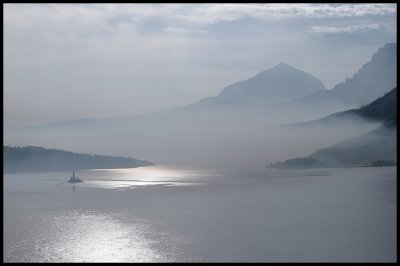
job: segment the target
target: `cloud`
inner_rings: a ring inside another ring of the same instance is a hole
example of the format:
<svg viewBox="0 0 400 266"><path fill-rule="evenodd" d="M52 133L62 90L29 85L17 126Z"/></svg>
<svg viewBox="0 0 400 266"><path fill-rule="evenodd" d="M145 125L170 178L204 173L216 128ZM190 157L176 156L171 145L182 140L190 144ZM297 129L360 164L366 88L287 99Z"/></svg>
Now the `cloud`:
<svg viewBox="0 0 400 266"><path fill-rule="evenodd" d="M344 5L320 4L34 4L5 4L4 21L6 32L21 32L26 35L31 33L39 34L45 38L49 35L54 36L58 35L63 39L68 38L77 41L88 36L98 35L98 36L136 33L144 34L181 35L193 37L197 34L201 37L208 32L208 26L221 22L228 22L243 21L243 19L254 19L260 21L279 21L283 19L299 19L304 18L313 19L358 18L372 16L396 15L397 4L348 4ZM311 32L353 32L374 29L375 25L348 26L340 28L326 27L325 25L312 27Z"/></svg>
<svg viewBox="0 0 400 266"><path fill-rule="evenodd" d="M203 30L190 30L182 28L169 26L163 29L163 31L167 33L170 33L180 35L196 33L200 33L204 34L208 33L207 31Z"/></svg>
<svg viewBox="0 0 400 266"><path fill-rule="evenodd" d="M396 14L396 4L362 4L340 5L316 4L208 4L206 5L196 5L191 8L189 12L171 14L175 17L193 23L213 23L221 21L233 21L245 17L250 17L262 19L265 18L297 18L301 17L308 18L330 18L353 17L359 17L371 15L383 15Z"/></svg>
<svg viewBox="0 0 400 266"><path fill-rule="evenodd" d="M187 23L213 23L221 21L233 21L244 17L263 18L286 18L291 17L322 18L358 17L372 15L385 15L396 14L397 4L345 4L347 5L331 4L162 4L89 4L83 5L61 4L53 4L19 5L5 4L6 14L18 12L17 16L12 18L9 16L7 20L12 20L15 22L22 22L26 25L32 22L31 18L40 12L43 17L50 17L54 22L69 23L77 19L81 21L84 17L84 21L89 24L98 22L99 19L111 20L121 18L128 18L133 21L152 18L164 18L170 22L183 21Z"/></svg>
<svg viewBox="0 0 400 266"><path fill-rule="evenodd" d="M372 30L378 30L382 29L389 28L386 24L373 23L371 24L361 24L357 25L337 26L314 26L310 27L311 32L320 33L347 33L364 32Z"/></svg>

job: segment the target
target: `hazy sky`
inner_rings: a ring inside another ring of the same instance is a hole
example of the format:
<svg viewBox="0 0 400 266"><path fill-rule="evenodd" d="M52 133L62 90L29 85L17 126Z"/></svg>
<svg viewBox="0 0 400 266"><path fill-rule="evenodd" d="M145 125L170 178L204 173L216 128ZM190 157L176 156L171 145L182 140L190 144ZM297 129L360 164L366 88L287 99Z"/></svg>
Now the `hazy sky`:
<svg viewBox="0 0 400 266"><path fill-rule="evenodd" d="M4 4L4 124L36 124L82 118L126 116L188 104L209 96L214 96L226 85L252 76L279 63L284 62L316 76L328 89L350 77L365 63L370 60L371 55L386 43L396 41L397 4L250 4Z"/></svg>

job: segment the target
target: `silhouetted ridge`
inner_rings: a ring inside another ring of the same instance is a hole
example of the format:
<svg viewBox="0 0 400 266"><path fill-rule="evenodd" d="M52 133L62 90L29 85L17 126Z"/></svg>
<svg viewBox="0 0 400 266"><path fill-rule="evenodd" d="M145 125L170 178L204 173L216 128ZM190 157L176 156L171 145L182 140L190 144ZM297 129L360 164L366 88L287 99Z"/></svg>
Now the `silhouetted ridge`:
<svg viewBox="0 0 400 266"><path fill-rule="evenodd" d="M330 123L330 124L342 121L348 118L356 118L356 117L374 121L382 121L391 120L395 119L397 112L397 87L396 87L381 97L375 100L370 103L359 108L335 113L316 120L294 124L290 125L292 126L295 125L308 126L320 124L325 123Z"/></svg>
<svg viewBox="0 0 400 266"><path fill-rule="evenodd" d="M60 171L67 171L87 169L94 169L99 168L103 169L122 168L130 168L144 166L150 166L154 163L125 157L119 157L100 155L83 154L60 150L52 149L47 149L39 147L30 146L24 147L19 147L3 146L3 151L4 173L31 172Z"/></svg>
<svg viewBox="0 0 400 266"><path fill-rule="evenodd" d="M369 104L360 108L357 112L360 115L365 118L379 120L386 120L395 119L397 112L397 87L381 97Z"/></svg>
<svg viewBox="0 0 400 266"><path fill-rule="evenodd" d="M371 60L362 66L353 76L338 84L330 90L318 92L312 94L304 98L303 100L310 103L333 102L340 102L359 106L367 104L397 86L397 43L390 43L378 49L376 53L372 55Z"/></svg>
<svg viewBox="0 0 400 266"><path fill-rule="evenodd" d="M333 167L343 167L359 165L368 166L388 166L396 164L397 156L397 87L386 94L367 105L360 108L334 114L313 122L321 122L332 123L333 121L356 115L365 119L382 121L382 123L375 129L365 134L342 141L330 147L319 149L307 157L290 159L283 162L277 162L269 165L270 168L282 168L289 169Z"/></svg>

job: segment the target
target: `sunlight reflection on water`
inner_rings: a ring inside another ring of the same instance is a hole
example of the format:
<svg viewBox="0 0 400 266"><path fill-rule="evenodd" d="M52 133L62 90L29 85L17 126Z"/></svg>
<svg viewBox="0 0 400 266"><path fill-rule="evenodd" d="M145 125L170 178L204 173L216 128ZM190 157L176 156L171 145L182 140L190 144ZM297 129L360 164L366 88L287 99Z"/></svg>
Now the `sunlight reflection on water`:
<svg viewBox="0 0 400 266"><path fill-rule="evenodd" d="M126 181L106 180L104 181L88 181L83 184L81 184L81 186L85 186L102 188L117 189L133 189L137 187L138 186L153 186L157 185L168 186L187 186L200 185L200 183L178 182L172 182L150 181L130 181L128 180Z"/></svg>
<svg viewBox="0 0 400 266"><path fill-rule="evenodd" d="M30 241L34 241L35 251L32 257L26 259L26 261L45 262L121 262L125 261L136 262L163 261L162 257L151 248L151 241L144 237L150 230L149 226L143 223L133 222L129 224L125 224L112 217L112 215L101 214L89 211L77 210L68 210L60 213L44 216L42 222L48 226L47 233L39 238L33 237ZM51 219L52 223L46 223L46 219ZM16 249L24 249L22 245ZM41 221L37 226L41 225Z"/></svg>
<svg viewBox="0 0 400 266"><path fill-rule="evenodd" d="M7 195L11 196L13 200L21 201L23 208L18 210L18 214L10 220L17 218L21 222L16 225L10 223L5 227L9 232L11 227L17 233L9 233L5 257L7 261L32 262L159 262L166 261L157 248L158 237L159 232L152 227L152 222L143 218L133 218L129 207L125 212L117 211L118 204L112 204L113 208L109 209L108 203L103 194L95 194L77 193L78 198L70 198L68 187L72 187L74 192L80 192L79 187L86 187L105 188L113 190L123 190L151 186L188 186L200 184L200 172L157 167L118 169L99 169L75 171L76 175L85 182L73 184L66 182L71 172L59 172L18 174L11 176L6 176L7 184ZM164 236L171 240L170 236ZM88 205L91 200L95 201Z"/></svg>
<svg viewBox="0 0 400 266"><path fill-rule="evenodd" d="M134 179L142 181L161 181L182 180L195 179L200 176L204 176L204 172L192 170L186 170L170 168L158 166L150 166L148 167L129 168L109 169L99 169L87 170L79 171L83 174L86 175L90 178L94 175L98 178L113 176L122 179Z"/></svg>
<svg viewBox="0 0 400 266"><path fill-rule="evenodd" d="M198 185L202 183L196 181L201 179L199 178L204 178L204 173L191 170L185 170L168 168L157 166L152 167L147 167L115 169L99 169L79 171L79 177L86 181L78 185L82 186L99 187L103 188L120 189L130 189L139 186L161 185L166 186L183 186Z"/></svg>

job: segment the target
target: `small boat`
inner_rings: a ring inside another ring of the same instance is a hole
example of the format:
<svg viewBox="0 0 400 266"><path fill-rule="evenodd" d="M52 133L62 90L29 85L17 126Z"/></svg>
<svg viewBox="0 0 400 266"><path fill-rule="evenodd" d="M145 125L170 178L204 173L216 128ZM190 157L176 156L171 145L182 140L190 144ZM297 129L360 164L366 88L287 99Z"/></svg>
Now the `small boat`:
<svg viewBox="0 0 400 266"><path fill-rule="evenodd" d="M76 183L83 182L83 181L79 179L79 178L75 176L74 172L73 170L73 174L70 178L68 182L71 183Z"/></svg>

